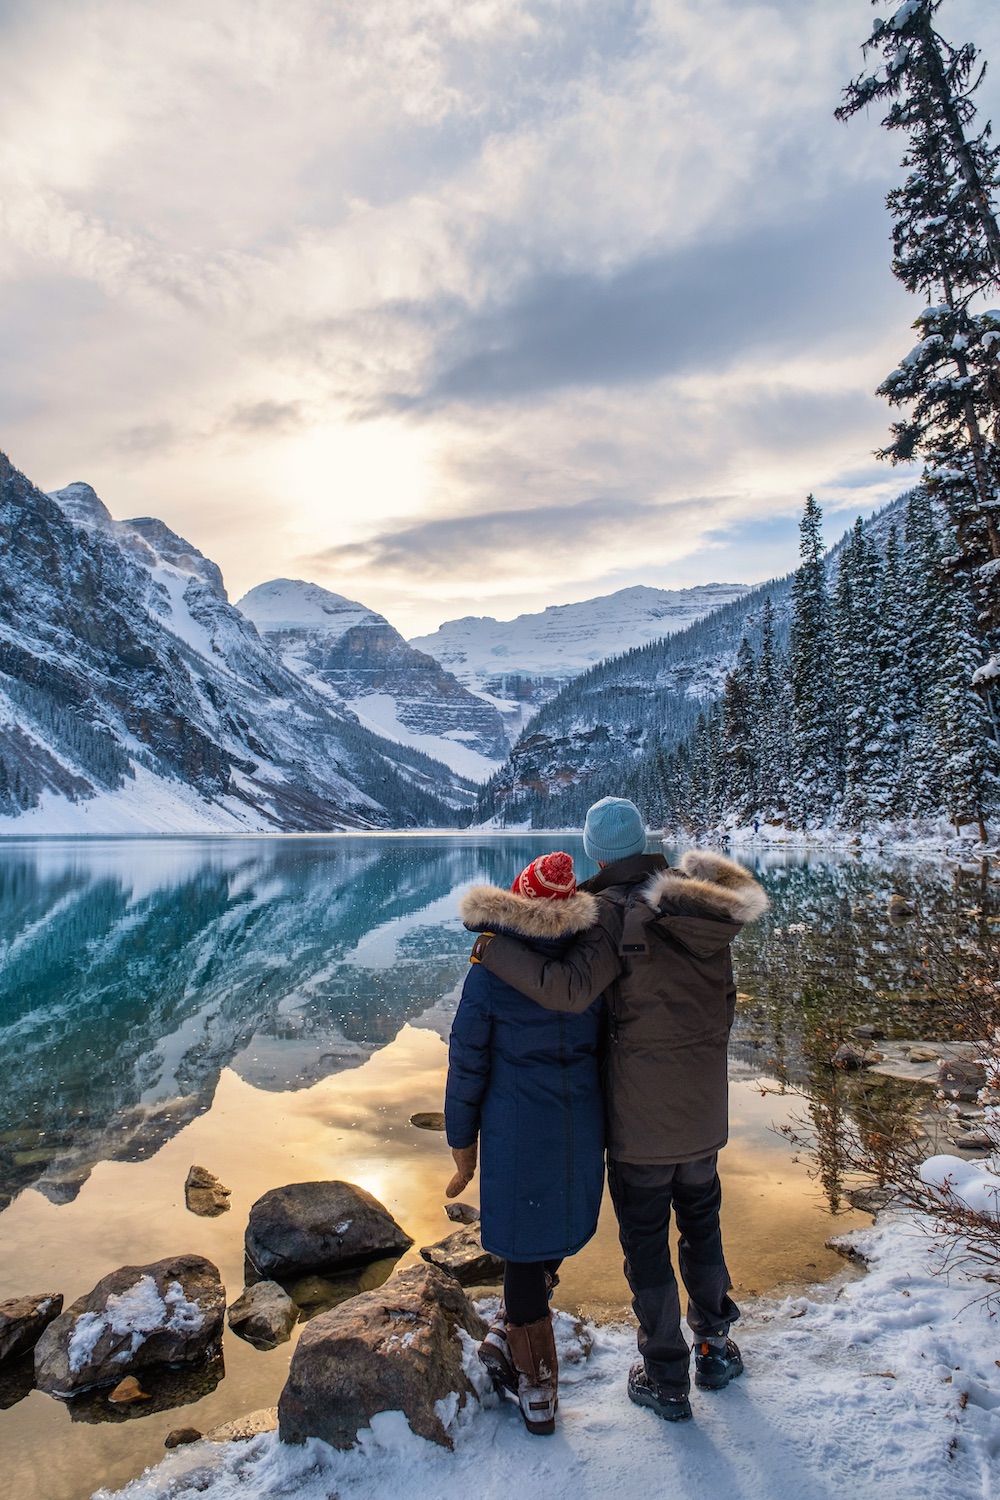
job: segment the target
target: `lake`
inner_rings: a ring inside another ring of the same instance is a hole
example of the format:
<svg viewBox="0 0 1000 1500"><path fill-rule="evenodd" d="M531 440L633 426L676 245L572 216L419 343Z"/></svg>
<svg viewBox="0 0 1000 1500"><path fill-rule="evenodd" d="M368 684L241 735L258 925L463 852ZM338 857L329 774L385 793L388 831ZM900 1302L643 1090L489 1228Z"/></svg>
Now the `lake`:
<svg viewBox="0 0 1000 1500"><path fill-rule="evenodd" d="M197 1251L219 1265L231 1302L243 1288L243 1234L250 1206L269 1187L318 1178L344 1178L373 1192L415 1239L413 1252L449 1232L442 1193L452 1169L443 1135L411 1126L413 1112L441 1109L448 1029L467 968L470 939L457 918L457 897L472 883L506 884L529 859L557 845L573 853L581 877L593 869L571 835L467 835L0 841L0 1297L60 1290L68 1303L117 1266ZM760 857L760 874L772 894L772 913L737 945L737 978L743 995L732 1045L732 1140L723 1158L727 1247L738 1300L799 1286L832 1274L843 1262L824 1245L829 1236L868 1220L851 1210L837 1215L777 1129L804 1108L795 1090L829 1089L829 1039L857 1020L880 1020L894 1036L933 1035L934 1017L913 971L912 940L891 927L884 913L893 890L911 896L942 933L986 918L992 875L987 868L793 852ZM210 1427L276 1401L295 1340L265 1354L226 1331L224 1365L162 1390L149 1405L111 1408L104 1394L66 1405L30 1389L15 1373L0 1381L0 1451L8 1492L23 1500L84 1500L98 1484L121 1484L162 1455L164 1435L175 1426ZM625 1317L629 1302L613 1220L606 1203L598 1236L562 1273L559 1304L603 1318ZM182 1184L193 1162L206 1167L232 1189L231 1212L208 1220L187 1212Z"/></svg>

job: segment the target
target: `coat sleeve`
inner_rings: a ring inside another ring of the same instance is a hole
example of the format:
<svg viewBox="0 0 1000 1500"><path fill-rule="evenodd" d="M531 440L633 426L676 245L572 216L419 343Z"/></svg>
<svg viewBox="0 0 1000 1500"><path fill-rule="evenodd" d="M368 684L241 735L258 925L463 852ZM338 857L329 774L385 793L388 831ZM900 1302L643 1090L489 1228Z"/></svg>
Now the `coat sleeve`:
<svg viewBox="0 0 1000 1500"><path fill-rule="evenodd" d="M582 934L561 958L549 957L505 934L494 936L484 948L482 966L545 1009L577 1014L585 1012L619 975L622 966L618 951L618 938L613 914L603 913L597 924Z"/></svg>
<svg viewBox="0 0 1000 1500"><path fill-rule="evenodd" d="M489 976L477 965L471 967L466 979L461 1000L452 1025L449 1042L449 1061L445 1101L446 1136L450 1148L461 1149L474 1144L479 1136L481 1107L490 1078L492 1046L492 1021Z"/></svg>
<svg viewBox="0 0 1000 1500"><path fill-rule="evenodd" d="M726 992L728 1026L731 1031L734 1022L737 1002L737 988L734 975L731 952L730 953L727 968L727 994Z"/></svg>

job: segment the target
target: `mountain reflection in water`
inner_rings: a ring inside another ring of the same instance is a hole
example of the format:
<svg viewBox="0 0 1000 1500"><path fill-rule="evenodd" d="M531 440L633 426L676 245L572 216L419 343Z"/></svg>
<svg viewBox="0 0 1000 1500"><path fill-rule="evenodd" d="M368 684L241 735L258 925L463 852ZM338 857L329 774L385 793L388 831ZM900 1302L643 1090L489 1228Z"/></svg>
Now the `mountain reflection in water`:
<svg viewBox="0 0 1000 1500"><path fill-rule="evenodd" d="M0 1050L6 1083L0 1098L0 1205L30 1184L55 1202L71 1202L97 1160L135 1161L148 1156L192 1119L210 1108L221 1071L227 1065L257 1089L292 1091L361 1062L396 1036L403 1024L455 990L467 967L469 939L456 914L459 891L479 879L504 882L540 850L539 840L345 838L21 844L0 850Z"/></svg>

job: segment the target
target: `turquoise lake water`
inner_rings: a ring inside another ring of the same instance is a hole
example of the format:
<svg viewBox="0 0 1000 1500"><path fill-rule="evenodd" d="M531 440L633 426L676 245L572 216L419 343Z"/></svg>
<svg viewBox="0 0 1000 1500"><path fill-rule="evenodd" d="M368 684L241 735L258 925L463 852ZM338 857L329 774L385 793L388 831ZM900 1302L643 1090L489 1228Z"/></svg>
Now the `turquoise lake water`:
<svg viewBox="0 0 1000 1500"><path fill-rule="evenodd" d="M448 1029L467 966L470 939L456 916L461 890L482 880L507 885L522 865L555 842L576 857L580 876L592 871L576 838L547 835L2 841L0 851L0 1297L59 1290L69 1303L112 1269L190 1250L207 1255L220 1267L231 1302L243 1287L242 1235L251 1203L271 1186L320 1177L342 1177L376 1193L420 1246L449 1232L442 1205L450 1164L443 1136L411 1126L412 1112L441 1109ZM833 1217L820 1191L776 1130L802 1101L770 1092L778 1082L808 1090L818 1064L809 1044L818 1012L835 1027L870 1017L902 1037L934 1031L912 976L912 946L885 919L889 893L903 890L942 932L988 918L994 880L991 868L831 856L762 856L759 870L772 895L773 913L737 946L737 977L743 996L732 1048L732 1141L724 1156L727 1242L738 1299L817 1280L840 1265L825 1239L865 1219L854 1213ZM18 1500L84 1500L98 1484L121 1483L158 1458L172 1426L207 1428L277 1399L294 1342L262 1354L227 1332L223 1364L188 1383L166 1382L147 1406L113 1409L102 1394L67 1406L32 1390L25 1366L0 1378L0 1467ZM598 1237L564 1272L560 1303L603 1317L625 1316L628 1302L612 1218L605 1210ZM184 1205L183 1182L192 1162L213 1170L233 1191L231 1211L216 1219L195 1218Z"/></svg>

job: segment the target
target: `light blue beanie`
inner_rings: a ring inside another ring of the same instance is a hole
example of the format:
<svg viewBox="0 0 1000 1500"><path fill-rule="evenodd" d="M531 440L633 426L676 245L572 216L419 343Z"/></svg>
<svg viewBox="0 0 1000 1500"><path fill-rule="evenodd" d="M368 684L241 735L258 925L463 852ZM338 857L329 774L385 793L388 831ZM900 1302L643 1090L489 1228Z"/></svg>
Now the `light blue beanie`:
<svg viewBox="0 0 1000 1500"><path fill-rule="evenodd" d="M585 853L595 862L609 864L623 858L643 853L646 845L646 829L638 808L628 799L606 797L593 804L587 812L583 835Z"/></svg>

